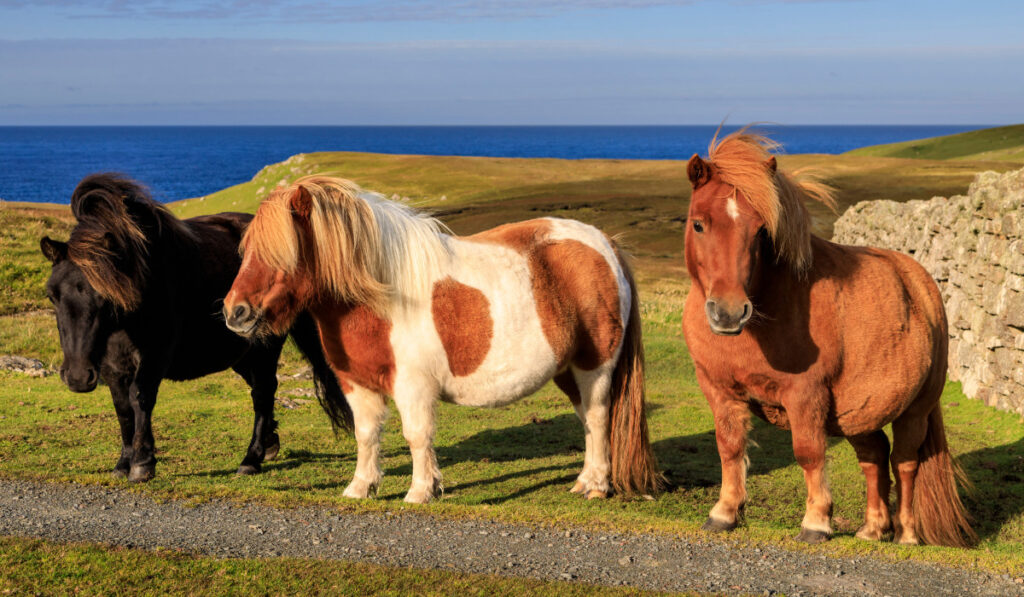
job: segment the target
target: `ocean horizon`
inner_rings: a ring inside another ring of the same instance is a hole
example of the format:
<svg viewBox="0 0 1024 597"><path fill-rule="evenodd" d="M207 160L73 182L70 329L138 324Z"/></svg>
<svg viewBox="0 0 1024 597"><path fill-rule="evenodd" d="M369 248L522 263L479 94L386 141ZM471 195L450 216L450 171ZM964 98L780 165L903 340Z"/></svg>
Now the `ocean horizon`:
<svg viewBox="0 0 1024 597"><path fill-rule="evenodd" d="M718 125L574 126L478 126L0 126L0 200L13 201L67 203L79 179L93 172L118 171L147 184L156 200L164 202L203 196L251 179L261 168L300 153L343 151L394 154L452 155L521 158L687 160L694 152L703 154ZM837 154L861 147L959 133L990 125L764 125L756 127L782 143L786 154L816 153ZM740 127L728 126L722 129L727 133Z"/></svg>

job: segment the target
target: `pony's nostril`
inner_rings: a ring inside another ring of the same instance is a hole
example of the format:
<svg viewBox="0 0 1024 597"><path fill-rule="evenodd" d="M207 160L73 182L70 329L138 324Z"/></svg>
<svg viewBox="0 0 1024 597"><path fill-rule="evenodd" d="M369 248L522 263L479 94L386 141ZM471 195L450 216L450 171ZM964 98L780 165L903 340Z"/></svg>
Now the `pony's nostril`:
<svg viewBox="0 0 1024 597"><path fill-rule="evenodd" d="M747 321L751 317L752 313L752 304L748 301L743 304L743 310L741 318L741 321Z"/></svg>
<svg viewBox="0 0 1024 597"><path fill-rule="evenodd" d="M236 321L248 319L247 318L250 310L247 304L239 304L234 308L233 313L233 317Z"/></svg>
<svg viewBox="0 0 1024 597"><path fill-rule="evenodd" d="M98 377L97 371L90 367L87 371L87 385L94 385L98 381L97 377Z"/></svg>

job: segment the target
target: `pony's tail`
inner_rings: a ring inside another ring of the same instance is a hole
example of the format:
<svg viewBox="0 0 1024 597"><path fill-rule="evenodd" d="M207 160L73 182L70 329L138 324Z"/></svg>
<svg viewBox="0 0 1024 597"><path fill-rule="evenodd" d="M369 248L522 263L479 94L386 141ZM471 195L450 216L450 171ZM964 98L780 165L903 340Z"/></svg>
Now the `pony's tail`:
<svg viewBox="0 0 1024 597"><path fill-rule="evenodd" d="M936 406L928 416L928 427L924 441L918 452L919 464L914 486L913 509L918 533L927 544L960 547L971 547L977 543L978 538L970 523L970 518L958 494L958 483L966 488L970 487L970 482L959 464L950 453L946 440L940 404Z"/></svg>
<svg viewBox="0 0 1024 597"><path fill-rule="evenodd" d="M312 367L314 384L317 398L321 406L329 418L336 434L340 429L351 432L354 426L352 410L334 372L330 367L325 358L316 324L307 312L302 312L288 332L303 355Z"/></svg>
<svg viewBox="0 0 1024 597"><path fill-rule="evenodd" d="M645 494L649 495L660 492L665 480L659 471L649 440L645 409L645 365L638 294L631 269L620 252L619 261L631 290L631 303L628 321L625 327L620 355L612 376L610 410L611 481L616 492L624 495Z"/></svg>

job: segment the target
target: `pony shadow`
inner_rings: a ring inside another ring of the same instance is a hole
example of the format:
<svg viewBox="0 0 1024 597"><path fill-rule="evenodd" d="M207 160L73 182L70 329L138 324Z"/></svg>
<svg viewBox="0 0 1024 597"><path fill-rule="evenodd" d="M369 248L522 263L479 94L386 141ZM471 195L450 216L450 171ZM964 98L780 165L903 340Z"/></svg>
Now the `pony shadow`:
<svg viewBox="0 0 1024 597"><path fill-rule="evenodd" d="M997 535L1005 524L1024 513L1024 438L1013 443L979 449L959 456L960 463L974 487L974 491L962 492L966 509L974 517L974 527L980 538L984 539Z"/></svg>
<svg viewBox="0 0 1024 597"><path fill-rule="evenodd" d="M262 472L278 470L289 470L298 468L306 464L317 462L324 462L333 463L356 460L354 455L344 455L336 453L329 453L313 452L306 450L289 450L286 456L270 461L265 461L262 465ZM214 478L235 476L237 472L237 468L202 471L180 473L174 476L181 477L209 477Z"/></svg>
<svg viewBox="0 0 1024 597"><path fill-rule="evenodd" d="M721 482L721 467L714 430L708 430L684 436L671 437L654 442L652 447L668 482L670 491L717 487ZM752 428L748 437L748 454L751 458L747 476L766 475L778 469L786 468L795 462L792 445L792 435L787 431L778 429L756 418L752 418ZM829 446L843 440L840 438L828 438Z"/></svg>

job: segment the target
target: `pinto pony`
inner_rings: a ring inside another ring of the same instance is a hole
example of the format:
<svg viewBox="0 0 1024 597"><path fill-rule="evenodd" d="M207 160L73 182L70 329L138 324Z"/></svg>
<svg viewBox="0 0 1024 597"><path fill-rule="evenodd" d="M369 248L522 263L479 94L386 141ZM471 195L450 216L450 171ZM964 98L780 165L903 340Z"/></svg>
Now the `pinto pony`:
<svg viewBox="0 0 1024 597"><path fill-rule="evenodd" d="M313 175L273 192L260 206L242 242L244 263L224 303L225 320L230 329L247 336L281 332L302 308L308 308L318 324L325 352L351 404L358 447L357 471L343 495L363 499L374 493L381 479L379 460L380 432L387 412L384 397L393 397L413 459L413 480L405 501L426 503L441 492L441 478L433 447L436 400L474 406L502 406L531 394L552 378L569 397L584 425L586 450L583 469L572 490L589 498L605 497L613 490L626 494L655 492L661 482L648 441L644 404L644 365L637 295L632 275L613 242L593 227L572 220L542 219L506 225L465 238L449 235L438 221L341 179Z"/></svg>
<svg viewBox="0 0 1024 597"><path fill-rule="evenodd" d="M791 430L795 456L804 472L808 495L799 540L816 543L831 537L832 500L824 470L827 435L846 437L855 450L867 483L867 517L856 537L875 541L894 532L888 501L890 444L882 428L892 423L891 465L897 480L898 510L896 537L900 543L965 546L977 541L956 488L963 474L948 450L939 401L947 369L947 323L939 290L926 271L909 256L880 249L837 245L812 235L805 200L813 199L834 207L830 188L777 170L773 141L745 130L711 142L708 161L694 154L686 167L693 189L685 241L685 258L693 284L685 304L683 328L699 382L713 412L722 470L721 495L703 528L717 531L734 529L746 499L746 438L751 412L778 427Z"/></svg>
<svg viewBox="0 0 1024 597"><path fill-rule="evenodd" d="M263 460L272 460L280 449L274 412L274 395L277 388L276 364L288 333L312 366L318 397L335 426L350 426L351 415L338 382L324 359L315 325L307 313L282 330L282 334L253 343L225 330L218 305L240 266L237 246L250 214L226 213L179 220L164 206L152 200L141 184L116 174L94 174L83 179L72 194L71 208L77 222L67 243L43 237L39 246L53 266L45 291L54 306L63 356L59 375L73 392L91 392L101 378L109 387L120 427L121 449L113 474L134 481L147 481L156 474L152 413L162 379L192 379L231 367L250 385L254 417L252 438L238 471L241 475L260 472Z"/></svg>

